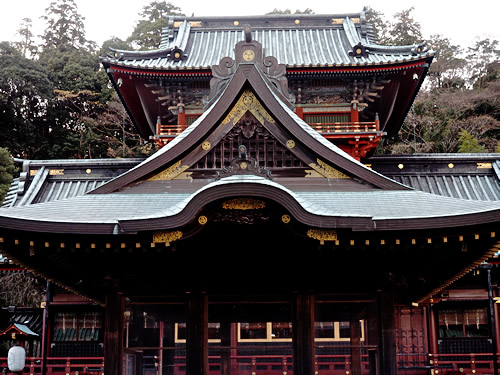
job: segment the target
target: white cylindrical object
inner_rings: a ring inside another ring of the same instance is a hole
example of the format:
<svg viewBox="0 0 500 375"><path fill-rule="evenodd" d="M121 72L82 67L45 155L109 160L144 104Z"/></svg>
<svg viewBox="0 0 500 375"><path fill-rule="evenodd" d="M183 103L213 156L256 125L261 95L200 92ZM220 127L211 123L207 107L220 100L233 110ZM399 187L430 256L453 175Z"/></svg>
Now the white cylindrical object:
<svg viewBox="0 0 500 375"><path fill-rule="evenodd" d="M20 346L14 346L9 349L8 354L8 367L11 372L18 372L23 371L25 365L26 353L24 348Z"/></svg>

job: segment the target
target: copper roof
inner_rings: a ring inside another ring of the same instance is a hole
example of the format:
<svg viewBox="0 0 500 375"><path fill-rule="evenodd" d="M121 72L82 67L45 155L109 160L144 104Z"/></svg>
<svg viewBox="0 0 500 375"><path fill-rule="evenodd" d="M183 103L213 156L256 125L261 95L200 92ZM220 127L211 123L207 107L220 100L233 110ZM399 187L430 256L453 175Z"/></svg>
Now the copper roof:
<svg viewBox="0 0 500 375"><path fill-rule="evenodd" d="M169 26L163 30L162 41L159 49L147 51L135 51L113 50L113 54L102 60L110 64L141 69L159 70L200 69L210 69L213 65L217 65L222 57L227 56L234 58L233 46L244 38L243 24L249 24L252 28L252 38L262 43L266 55L276 57L278 61L288 67L376 66L420 60L434 53L425 49L424 44L403 46L383 46L375 44L371 32L371 26L366 23L365 14L362 12L358 14L340 15L269 15L257 17L193 18L172 18Z"/></svg>

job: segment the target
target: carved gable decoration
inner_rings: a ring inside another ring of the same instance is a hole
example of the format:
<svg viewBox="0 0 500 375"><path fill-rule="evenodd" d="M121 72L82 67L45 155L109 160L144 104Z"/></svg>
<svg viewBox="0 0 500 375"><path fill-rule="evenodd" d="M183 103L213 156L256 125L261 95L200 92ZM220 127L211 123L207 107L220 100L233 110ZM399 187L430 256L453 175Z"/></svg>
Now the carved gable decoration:
<svg viewBox="0 0 500 375"><path fill-rule="evenodd" d="M210 94L203 100L206 104L205 109L209 107L221 94L236 71L237 67L241 64L254 64L262 75L268 80L269 87L274 91L279 94L280 98L291 106L295 101L295 96L288 91L288 82L286 76L286 68L285 64L279 64L276 58L272 56L263 57L262 43L251 39L251 26L245 25L245 40L236 44L234 51L235 55L235 59L228 57L223 58L218 65L214 65L212 68L213 77L210 83Z"/></svg>

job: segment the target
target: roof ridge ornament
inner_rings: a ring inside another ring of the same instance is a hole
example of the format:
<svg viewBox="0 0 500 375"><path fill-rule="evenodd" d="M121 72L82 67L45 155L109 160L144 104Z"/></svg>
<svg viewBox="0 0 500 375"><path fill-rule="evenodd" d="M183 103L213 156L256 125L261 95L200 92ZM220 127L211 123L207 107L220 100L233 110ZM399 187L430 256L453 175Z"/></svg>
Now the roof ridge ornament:
<svg viewBox="0 0 500 375"><path fill-rule="evenodd" d="M205 110L220 96L223 90L230 81L240 64L252 64L261 72L263 77L268 81L270 89L278 93L282 100L289 102L290 106L295 102L295 96L288 91L288 81L286 77L286 65L278 63L278 60L273 56L268 56L264 57L262 44L256 40L252 39L252 32L251 25L244 25L244 39L236 44L234 50L235 60L228 56L221 59L218 65L212 65L212 71L213 77L210 83L210 92L208 96L204 97Z"/></svg>

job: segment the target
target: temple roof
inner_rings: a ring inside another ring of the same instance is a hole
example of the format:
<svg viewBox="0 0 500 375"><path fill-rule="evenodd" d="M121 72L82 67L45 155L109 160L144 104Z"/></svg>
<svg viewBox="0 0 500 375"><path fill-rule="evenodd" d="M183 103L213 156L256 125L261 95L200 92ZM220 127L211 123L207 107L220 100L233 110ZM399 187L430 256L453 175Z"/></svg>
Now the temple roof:
<svg viewBox="0 0 500 375"><path fill-rule="evenodd" d="M211 107L180 136L151 157L85 195L41 204L16 207L0 211L0 226L11 229L34 230L39 232L120 234L180 227L189 223L207 205L217 200L240 196L266 198L279 204L305 225L368 231L419 229L445 227L449 228L495 222L500 219L500 201L486 202L445 197L413 190L384 176L360 163L320 136L298 117L280 97L277 88L269 82L256 61L244 62L241 58L238 67L219 97L215 98ZM246 156L234 159L235 172L221 178L203 178L194 180L183 173L192 169L195 164L215 147L231 129L238 124L244 113L251 113L259 119L261 128L286 145L290 152L319 174L320 178L315 182L303 178L272 178L269 170L267 175L246 167L252 161ZM242 54L250 48L256 48L255 56L264 58L258 51L260 44L254 41L250 44L243 42L235 50ZM40 169L40 176L50 174ZM245 167L237 168L243 160ZM31 184L37 186L36 177Z"/></svg>
<svg viewBox="0 0 500 375"><path fill-rule="evenodd" d="M276 57L279 62L285 64L287 68L306 67L342 67L383 66L397 63L417 61L433 55L423 44L403 46L385 46L377 45L374 40L371 25L367 24L364 12L352 14L330 15L275 15L236 17L194 17L188 18L176 16L169 19L169 26L163 30L161 47L157 50L139 51L113 50L111 55L103 59L104 64L150 70L176 70L209 69L214 65L218 64L221 58L226 56L234 58L233 46L244 37L243 25L247 24L252 27L253 39L261 42L267 55Z"/></svg>

